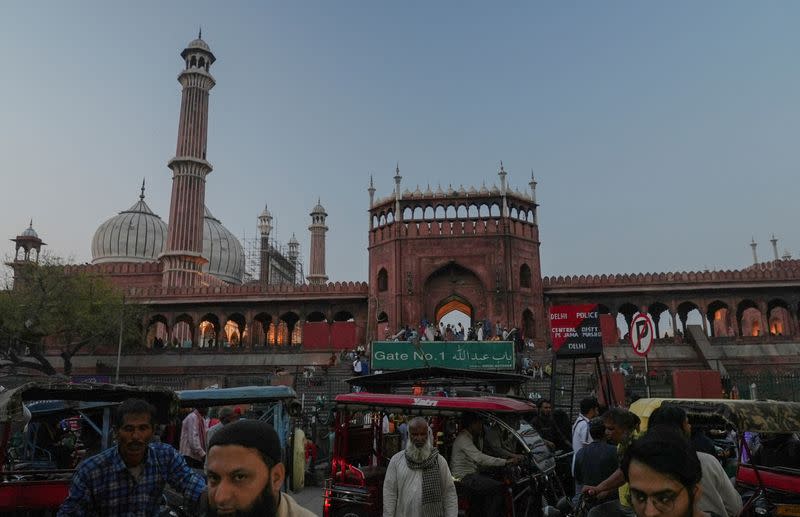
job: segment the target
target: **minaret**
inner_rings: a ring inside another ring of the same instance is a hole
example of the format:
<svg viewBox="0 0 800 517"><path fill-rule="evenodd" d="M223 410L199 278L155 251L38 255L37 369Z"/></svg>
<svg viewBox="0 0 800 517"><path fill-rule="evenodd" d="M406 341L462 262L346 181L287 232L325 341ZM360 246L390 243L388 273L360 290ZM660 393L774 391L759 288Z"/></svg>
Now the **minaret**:
<svg viewBox="0 0 800 517"><path fill-rule="evenodd" d="M774 236L776 235L772 234L770 242L771 242L773 248L774 258L775 262L779 260L778 248L777 245L778 239Z"/></svg>
<svg viewBox="0 0 800 517"><path fill-rule="evenodd" d="M292 284L296 284L298 282L297 275L297 268L299 256L299 243L296 238L295 234L293 233L291 238L288 243L288 258L294 269L294 275L292 279Z"/></svg>
<svg viewBox="0 0 800 517"><path fill-rule="evenodd" d="M374 206L374 197L376 189L374 188L373 177L370 173L370 182L368 190L370 201L369 205L370 209ZM369 227L371 231L373 228L373 219L370 213L369 220Z"/></svg>
<svg viewBox="0 0 800 517"><path fill-rule="evenodd" d="M500 169L498 174L500 181L500 188L502 196L502 213L503 217L508 217L509 213L506 194L507 194L507 185L506 181L507 173L504 169L503 163L501 159L500 164Z"/></svg>
<svg viewBox="0 0 800 517"><path fill-rule="evenodd" d="M370 207L371 209L374 204L374 197L376 190L374 187L373 179L373 175L371 173L370 176L370 183L368 188L368 192L370 199Z"/></svg>
<svg viewBox="0 0 800 517"><path fill-rule="evenodd" d="M533 208L534 214L534 218L533 223L538 225L538 211L536 205L537 204L536 197L536 191L537 183L535 179L533 169L531 169L531 179L529 183L529 186L531 190L531 199L534 206Z"/></svg>
<svg viewBox="0 0 800 517"><path fill-rule="evenodd" d="M177 76L182 89L176 156L169 161L168 166L173 171L173 178L167 239L164 252L160 257L163 267L162 286L167 287L186 287L199 285L201 268L208 261L202 256L206 177L212 170L212 166L206 159L209 91L214 87L215 81L208 69L216 60L209 47L199 36L180 53L185 62L185 69Z"/></svg>
<svg viewBox="0 0 800 517"><path fill-rule="evenodd" d="M270 267L269 244L269 238L272 228L272 217L266 205L263 211L258 218L258 228L260 235L260 270L259 279L262 284L268 284L270 281Z"/></svg>
<svg viewBox="0 0 800 517"><path fill-rule="evenodd" d="M312 223L309 227L311 234L309 272L307 279L310 284L324 284L329 279L325 273L325 235L328 229L325 223L327 214L319 201L310 214L312 218Z"/></svg>
<svg viewBox="0 0 800 517"><path fill-rule="evenodd" d="M397 164L394 178L395 184L395 221L402 221L402 214L400 213L401 185L402 176L400 175L399 166L399 161Z"/></svg>
<svg viewBox="0 0 800 517"><path fill-rule="evenodd" d="M756 250L757 244L754 240L754 236L752 239L751 237L751 243L750 245L752 249L754 265L758 264L757 254Z"/></svg>

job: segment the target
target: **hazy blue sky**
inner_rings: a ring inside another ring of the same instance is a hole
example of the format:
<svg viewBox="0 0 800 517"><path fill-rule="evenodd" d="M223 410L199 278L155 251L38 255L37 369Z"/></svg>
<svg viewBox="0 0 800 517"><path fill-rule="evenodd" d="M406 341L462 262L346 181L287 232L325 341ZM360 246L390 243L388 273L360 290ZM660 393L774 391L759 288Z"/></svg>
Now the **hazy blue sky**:
<svg viewBox="0 0 800 517"><path fill-rule="evenodd" d="M2 177L0 236L10 238L22 231L30 218L52 252L81 261L90 260L90 240L99 223L136 202L142 177L147 178L147 203L164 219L168 214L171 172L165 165L175 152L180 91L176 78L183 64L178 54L203 25L203 35L218 59L211 70L218 82L211 95L208 159L215 166L207 185L207 206L235 235L255 235L256 217L267 202L283 241L296 232L307 263L309 212L319 196L329 213L327 264L331 280L367 280L368 175L373 172L379 197L388 194L398 159L405 187L492 183L502 159L513 187L525 188L533 167L539 182L541 254L544 275L746 267L751 262L750 237L757 238L761 258L771 257L769 234L777 234L780 248L798 254L797 211L800 138L800 2L631 2L404 2L344 1L296 2L17 2L0 5L0 173ZM14 250L7 240L3 254Z"/></svg>

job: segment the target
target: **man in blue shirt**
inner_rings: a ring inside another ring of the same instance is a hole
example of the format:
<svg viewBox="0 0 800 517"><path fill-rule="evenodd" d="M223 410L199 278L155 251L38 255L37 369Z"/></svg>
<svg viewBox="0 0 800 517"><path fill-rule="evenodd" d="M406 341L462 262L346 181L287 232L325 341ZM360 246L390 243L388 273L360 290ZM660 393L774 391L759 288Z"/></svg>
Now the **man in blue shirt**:
<svg viewBox="0 0 800 517"><path fill-rule="evenodd" d="M188 505L197 504L205 488L205 480L189 468L180 454L171 445L160 443L150 443L154 433L155 407L141 399L128 399L118 407L116 417L117 445L83 461L74 474L68 497L59 510L58 516L82 516L86 515L143 517L157 515L162 499L164 486L167 482L176 490L182 493Z"/></svg>

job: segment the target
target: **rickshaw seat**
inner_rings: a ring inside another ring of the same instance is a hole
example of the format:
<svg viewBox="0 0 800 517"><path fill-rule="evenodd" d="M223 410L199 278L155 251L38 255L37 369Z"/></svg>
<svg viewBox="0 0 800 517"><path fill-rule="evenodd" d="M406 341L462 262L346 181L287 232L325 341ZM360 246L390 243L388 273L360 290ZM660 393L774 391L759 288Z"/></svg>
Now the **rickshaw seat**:
<svg viewBox="0 0 800 517"><path fill-rule="evenodd" d="M758 475L757 477L754 467L747 465L743 465L738 468L736 479L737 484L742 484L754 487L759 487L758 477L759 475L766 489L770 489L779 490L795 494L800 495L800 472L794 474L779 472L762 467L758 468Z"/></svg>
<svg viewBox="0 0 800 517"><path fill-rule="evenodd" d="M376 479L381 480L385 477L386 471L386 467L378 466L371 466L367 467L362 467L361 470L363 473L366 481L374 480Z"/></svg>

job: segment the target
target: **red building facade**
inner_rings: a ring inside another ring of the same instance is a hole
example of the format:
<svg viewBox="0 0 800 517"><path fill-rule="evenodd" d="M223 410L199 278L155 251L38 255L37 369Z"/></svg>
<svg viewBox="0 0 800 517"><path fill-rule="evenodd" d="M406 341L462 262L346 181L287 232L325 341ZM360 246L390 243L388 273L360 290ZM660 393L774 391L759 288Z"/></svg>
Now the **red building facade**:
<svg viewBox="0 0 800 517"><path fill-rule="evenodd" d="M123 375L231 375L262 372L274 365L298 366L328 362L330 352L359 346L425 320L438 324L448 313L458 310L473 321L498 322L506 328L516 327L542 350L549 339L548 306L572 303L594 303L616 319L621 342L633 314L643 306L654 316L659 342L652 358L666 365L698 365L719 369L738 366L800 366L800 267L796 260L778 259L776 242L772 242L776 260L736 271L582 276L542 278L535 180L532 176L525 191L511 189L501 162L496 187L402 190L400 168L396 167L392 194L377 200L371 181L369 189L369 269L367 282L329 282L325 269L326 210L318 203L311 213L312 244L308 284L273 284L263 279L243 282L243 258L240 244L205 207L205 176L212 171L206 157L209 91L215 83L208 70L215 58L205 42L197 38L182 52L185 68L179 76L183 91L177 152L169 164L174 176L168 226L144 204L144 186L138 203L100 226L93 241L94 264L72 267L102 275L126 291L126 300L146 305L150 311L142 323L142 348L127 352L121 361ZM113 347L74 359L75 373L92 374L116 351ZM25 251L23 260L31 259L25 238L39 238L31 228L15 240ZM628 346L620 343L609 353L623 357L632 356ZM297 262L297 240L292 240L289 258ZM149 357L155 346L172 353ZM270 227L262 226L262 240L267 241ZM235 359L219 352L241 352ZM688 347L689 330L695 334Z"/></svg>
<svg viewBox="0 0 800 517"><path fill-rule="evenodd" d="M369 313L372 324L368 326L368 338L383 339L387 329L393 333L401 326L415 327L423 320L436 323L451 310L458 310L476 321L502 322L503 327L519 327L526 337L543 340L546 333L539 253L539 233L536 219L535 184L532 179L530 193L509 190L506 181L506 172L501 164L500 187L465 188L431 191L400 192L399 167L395 175L396 187L393 194L376 202L371 188L369 248Z"/></svg>

